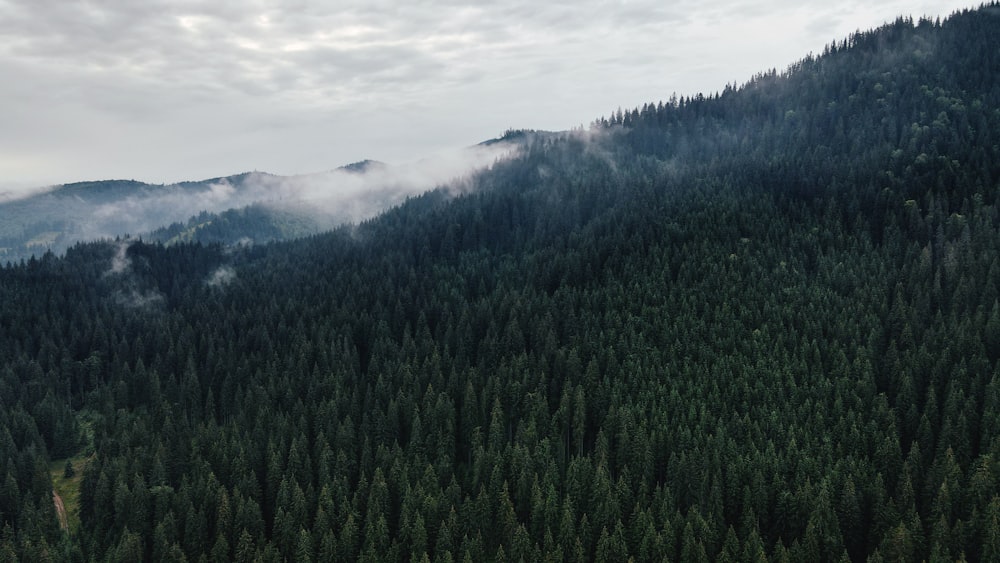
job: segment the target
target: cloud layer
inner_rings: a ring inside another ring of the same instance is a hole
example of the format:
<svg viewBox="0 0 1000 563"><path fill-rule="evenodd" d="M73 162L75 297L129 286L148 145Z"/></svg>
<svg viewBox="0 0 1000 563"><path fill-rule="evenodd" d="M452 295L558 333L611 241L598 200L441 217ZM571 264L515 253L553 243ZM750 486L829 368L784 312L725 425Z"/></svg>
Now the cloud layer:
<svg viewBox="0 0 1000 563"><path fill-rule="evenodd" d="M203 211L216 212L258 204L306 218L318 229L331 228L347 222L357 222L373 216L408 197L442 186L453 192L463 190L466 184L463 179L516 151L516 144L494 143L452 151L444 151L420 160L393 166L377 163L305 175L279 176L255 172L222 179L191 184L130 187L124 196L103 195L85 199L73 190L59 190L20 202L23 215L42 219L65 226L64 239L56 251L79 240L111 239L123 235L140 235L176 222L184 222ZM112 273L123 273L130 266L126 256L127 244L122 243L117 246L111 268ZM18 207L0 206L0 217L6 212L16 214Z"/></svg>
<svg viewBox="0 0 1000 563"><path fill-rule="evenodd" d="M567 129L623 106L721 88L767 67L782 67L856 29L874 26L901 14L944 15L971 3L951 0L882 3L773 0L714 2L640 0L553 2L458 3L449 0L316 2L308 0L123 1L0 0L0 72L5 78L0 94L0 192L15 185L119 177L158 183L223 175L254 168L281 174L307 173L366 158L395 162L489 138L509 127Z"/></svg>

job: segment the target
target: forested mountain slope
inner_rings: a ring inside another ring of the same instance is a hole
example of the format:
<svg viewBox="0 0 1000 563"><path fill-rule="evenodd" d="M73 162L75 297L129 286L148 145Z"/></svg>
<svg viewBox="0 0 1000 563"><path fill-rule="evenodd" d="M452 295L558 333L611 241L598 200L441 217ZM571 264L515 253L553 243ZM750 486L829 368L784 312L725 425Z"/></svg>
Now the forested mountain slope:
<svg viewBox="0 0 1000 563"><path fill-rule="evenodd" d="M204 245L86 244L0 271L0 548L6 558L132 561L383 561L915 561L1000 560L1000 96L1000 6L993 4L937 22L904 20L852 37L782 73L764 73L743 86L614 114L585 131L533 138L522 151L471 179L465 196L433 191L359 225L301 240L231 251ZM80 467L79 524L61 532L53 506L50 464L61 472L67 458Z"/></svg>
<svg viewBox="0 0 1000 563"><path fill-rule="evenodd" d="M260 199L262 190L254 189L257 185L278 182L281 178L259 173L247 173L228 177L168 185L154 185L132 180L112 180L67 184L21 198L0 202L0 262L18 262L34 256L39 257L48 251L60 254L77 242L129 235L138 235L178 220L184 220L203 210L219 211L218 207L231 201L245 205L256 197Z"/></svg>
<svg viewBox="0 0 1000 563"><path fill-rule="evenodd" d="M421 160L392 166L368 159L324 172L289 176L252 172L192 182L156 185L130 180L113 180L67 184L11 200L0 194L0 264L15 263L50 252L60 256L75 243L122 238L140 238L169 245L181 242L242 246L298 238L322 232L343 224L370 218L408 198L447 183L451 190L464 190L463 175L490 165L496 158L516 149L522 138L512 134L474 146L429 156Z"/></svg>

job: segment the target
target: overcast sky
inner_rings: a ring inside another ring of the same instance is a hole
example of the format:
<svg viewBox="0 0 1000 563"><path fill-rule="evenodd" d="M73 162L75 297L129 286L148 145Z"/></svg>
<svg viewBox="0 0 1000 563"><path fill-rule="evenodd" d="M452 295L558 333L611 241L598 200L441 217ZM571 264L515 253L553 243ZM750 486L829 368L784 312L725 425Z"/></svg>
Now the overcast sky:
<svg viewBox="0 0 1000 563"><path fill-rule="evenodd" d="M321 171L367 158L398 164L498 136L507 128L569 129L616 110L680 95L714 92L770 67L779 69L858 29L868 29L901 15L943 17L974 3L955 0L755 0L737 1L645 0L546 2L523 0L462 3L445 0L285 0L88 0L0 0L0 189L85 180L124 178L159 183L201 179L257 169L283 175Z"/></svg>

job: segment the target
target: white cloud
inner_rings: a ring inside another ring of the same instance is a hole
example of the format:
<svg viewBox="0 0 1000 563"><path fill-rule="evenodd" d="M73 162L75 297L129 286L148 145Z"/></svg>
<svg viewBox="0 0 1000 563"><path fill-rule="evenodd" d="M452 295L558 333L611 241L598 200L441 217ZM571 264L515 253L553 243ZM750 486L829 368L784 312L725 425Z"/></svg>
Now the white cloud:
<svg viewBox="0 0 1000 563"><path fill-rule="evenodd" d="M365 158L404 162L447 147L462 146L496 135L508 127L563 129L585 123L620 106L627 107L680 94L717 90L769 67L781 68L834 39L893 19L897 14L943 15L972 3L953 0L902 2L756 0L719 2L632 0L614 1L461 3L456 1L372 2L181 0L63 2L55 0L5 0L0 21L0 74L5 78L0 94L0 176L7 182L49 183L117 177L163 182L222 175L255 168L282 174L310 172Z"/></svg>
<svg viewBox="0 0 1000 563"><path fill-rule="evenodd" d="M236 273L234 269L226 265L220 266L209 275L206 281L207 285L214 288L222 288L233 282L236 278Z"/></svg>
<svg viewBox="0 0 1000 563"><path fill-rule="evenodd" d="M475 146L453 151L443 151L424 159L393 166L375 162L361 170L334 169L324 172L286 177L254 172L232 178L194 184L134 187L127 195L111 200L82 198L58 191L33 200L34 209L52 221L64 221L69 225L63 233L68 243L79 240L111 239L123 235L137 236L177 222L184 222L204 211L217 212L259 204L279 210L291 211L312 221L317 228L332 228L347 222L360 222L412 196L443 186L458 192L464 187L462 180L511 153L516 147L502 143L495 143L488 146ZM129 274L131 264L126 251L133 241L126 239L116 243L108 274ZM72 206L64 205L66 197L74 197ZM221 284L226 279L220 278L213 284Z"/></svg>
<svg viewBox="0 0 1000 563"><path fill-rule="evenodd" d="M107 272L107 275L118 274L123 274L131 265L130 259L127 256L127 251L132 242L125 240L119 240L115 245L115 253L112 257L110 268Z"/></svg>

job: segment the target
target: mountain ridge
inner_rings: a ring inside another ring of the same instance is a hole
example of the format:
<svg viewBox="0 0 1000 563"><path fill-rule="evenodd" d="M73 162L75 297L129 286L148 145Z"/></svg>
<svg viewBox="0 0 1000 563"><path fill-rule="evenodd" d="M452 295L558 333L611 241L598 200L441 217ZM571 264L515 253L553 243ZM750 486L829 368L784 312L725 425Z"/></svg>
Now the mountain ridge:
<svg viewBox="0 0 1000 563"><path fill-rule="evenodd" d="M415 162L394 166L372 160L360 161L322 172L282 176L256 171L196 181L185 181L168 184L149 184L133 180L75 181L0 204L0 261L16 261L48 251L60 254L76 242L131 236L145 236L165 242L177 240L178 231L188 231L183 240L200 240L197 225L207 223L203 213L217 216L223 212L231 233L217 228L202 240L233 244L248 238L259 243L317 233L344 223L358 221L404 200L406 196L430 189L473 168L490 165L489 155L516 145L514 139L499 139L450 154L432 156ZM240 217L254 216L253 222L241 221Z"/></svg>

